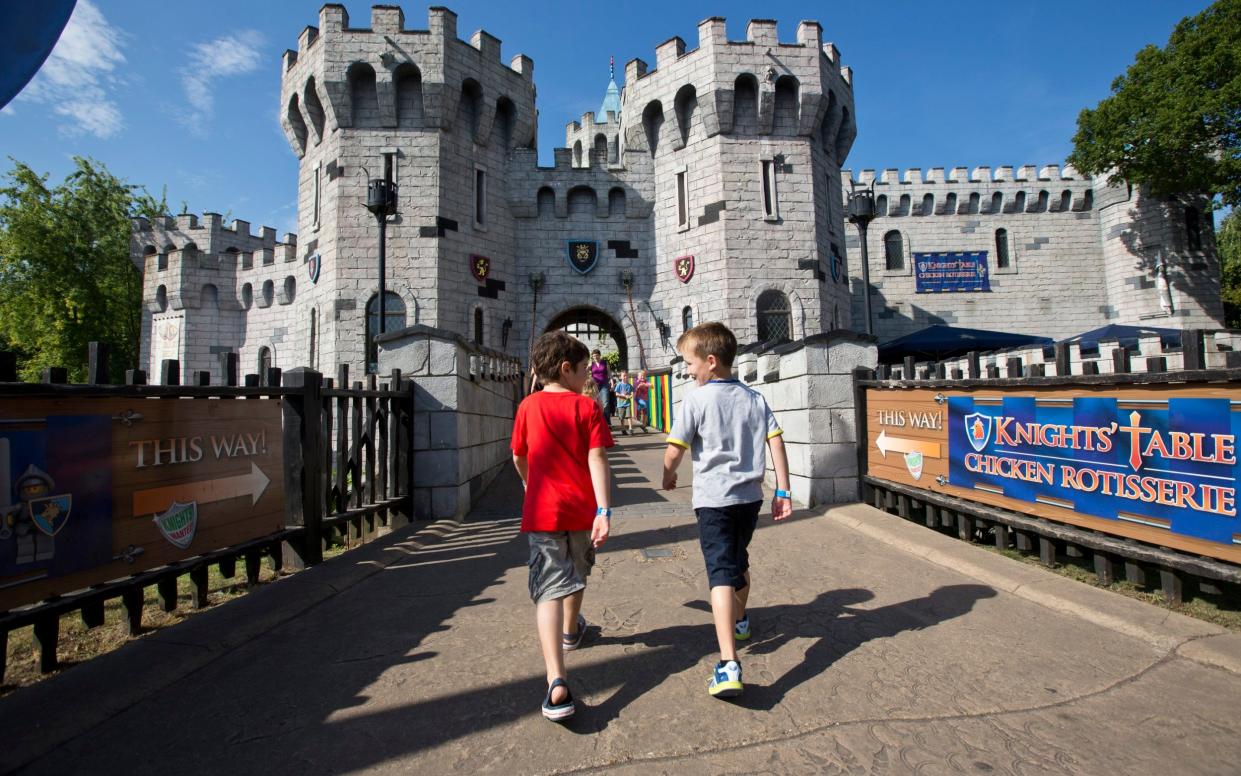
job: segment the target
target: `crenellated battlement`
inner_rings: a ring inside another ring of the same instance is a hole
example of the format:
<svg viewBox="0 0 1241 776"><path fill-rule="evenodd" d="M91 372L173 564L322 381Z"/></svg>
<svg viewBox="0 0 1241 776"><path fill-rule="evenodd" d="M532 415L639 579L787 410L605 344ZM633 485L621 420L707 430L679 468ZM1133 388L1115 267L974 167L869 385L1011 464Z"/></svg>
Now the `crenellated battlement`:
<svg viewBox="0 0 1241 776"><path fill-rule="evenodd" d="M627 151L622 170L609 169L602 152L591 150L587 166L576 166L571 149L558 147L554 152L555 165L548 167L537 166L537 153L532 149L516 149L510 158L506 195L510 213L516 218L534 218L540 216L540 198L550 194L552 215L561 219L570 216L569 203L571 195L584 195L588 190L593 197L595 217L602 219L641 219L649 216L653 208L654 186L649 174L642 174L650 168L640 152ZM624 212L612 212L621 207Z"/></svg>
<svg viewBox="0 0 1241 776"><path fill-rule="evenodd" d="M871 169L860 170L855 179L852 170L844 168L841 172L843 184L869 185L873 182L877 186L913 184L974 183L992 184L997 183L1031 183L1060 181L1093 182L1092 177L1079 174L1071 165L1050 164L1042 166L1026 165L1015 168L1010 165L1002 165L994 168L987 166L945 168L941 167L900 169L888 168L878 171Z"/></svg>
<svg viewBox="0 0 1241 776"><path fill-rule="evenodd" d="M130 244L131 260L150 277L157 277L165 272L183 273L185 269L213 273L231 274L237 271L297 260L297 235L288 232L278 241L275 227L261 226L257 235L251 232L251 223L238 219L225 227L221 214L205 211L201 216L190 214L160 217L152 221L140 217L132 219L133 227Z"/></svg>

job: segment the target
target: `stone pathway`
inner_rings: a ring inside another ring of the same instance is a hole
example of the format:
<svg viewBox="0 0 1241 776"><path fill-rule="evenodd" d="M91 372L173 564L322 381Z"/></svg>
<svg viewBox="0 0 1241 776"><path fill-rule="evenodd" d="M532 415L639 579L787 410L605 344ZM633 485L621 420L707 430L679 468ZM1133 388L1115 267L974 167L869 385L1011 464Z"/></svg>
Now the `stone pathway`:
<svg viewBox="0 0 1241 776"><path fill-rule="evenodd" d="M623 437L612 458L617 487L615 535L600 556L583 611L592 625L586 648L569 655L570 680L583 707L569 725L548 724L537 711L545 687L526 585L525 544L518 531L520 487L506 471L465 523L441 523L387 537L0 701L0 770L28 773L543 773L612 770L623 773L1236 774L1241 760L1241 636L985 552L861 505L801 512L781 525L764 515L753 544L755 638L741 653L748 688L736 702L714 701L705 690L715 648L688 489L655 491L663 447L656 436Z"/></svg>

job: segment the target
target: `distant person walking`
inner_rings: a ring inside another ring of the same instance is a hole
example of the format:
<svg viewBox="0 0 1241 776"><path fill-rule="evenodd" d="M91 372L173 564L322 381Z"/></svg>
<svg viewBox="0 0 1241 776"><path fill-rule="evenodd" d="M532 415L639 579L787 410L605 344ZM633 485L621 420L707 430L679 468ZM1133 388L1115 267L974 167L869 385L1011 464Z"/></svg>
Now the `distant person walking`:
<svg viewBox="0 0 1241 776"><path fill-rule="evenodd" d="M599 402L603 413L610 421L609 404L611 396L610 385L610 375L607 362L602 359L600 351L596 349L590 353L590 377L596 385Z"/></svg>

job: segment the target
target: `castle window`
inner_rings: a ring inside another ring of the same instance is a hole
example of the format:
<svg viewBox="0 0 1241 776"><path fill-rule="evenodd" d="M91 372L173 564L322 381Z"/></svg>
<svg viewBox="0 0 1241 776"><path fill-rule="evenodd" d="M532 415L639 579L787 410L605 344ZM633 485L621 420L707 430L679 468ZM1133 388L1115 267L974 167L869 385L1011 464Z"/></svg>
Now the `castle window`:
<svg viewBox="0 0 1241 776"><path fill-rule="evenodd" d="M393 74L396 96L398 126L405 128L420 127L424 124L423 89L420 71L414 64L406 62L400 65Z"/></svg>
<svg viewBox="0 0 1241 776"><path fill-rule="evenodd" d="M779 212L778 195L774 160L761 160L762 200L763 218L770 221L779 219Z"/></svg>
<svg viewBox="0 0 1241 776"><path fill-rule="evenodd" d="M166 270L168 267L168 257L166 252L157 253L157 270Z"/></svg>
<svg viewBox="0 0 1241 776"><path fill-rule="evenodd" d="M484 344L484 317L482 307L476 307L473 314L474 334L474 343L480 346Z"/></svg>
<svg viewBox="0 0 1241 776"><path fill-rule="evenodd" d="M607 157L608 143L607 138L604 134L600 133L594 137L593 149L600 158L602 160L606 161Z"/></svg>
<svg viewBox="0 0 1241 776"><path fill-rule="evenodd" d="M262 296L260 306L265 308L270 306L274 299L274 282L270 279L265 281L262 287Z"/></svg>
<svg viewBox="0 0 1241 776"><path fill-rule="evenodd" d="M300 110L298 95L294 94L290 98L286 112L286 118L292 130L296 153L300 156L304 154L306 146L308 130Z"/></svg>
<svg viewBox="0 0 1241 776"><path fill-rule="evenodd" d="M948 215L956 215L957 211L957 196L954 192L947 195L945 203L945 213Z"/></svg>
<svg viewBox="0 0 1241 776"><path fill-rule="evenodd" d="M849 131L850 125L850 112L847 107L843 107L841 121L838 127L836 137L836 150L835 159L839 160L843 160L846 156L853 139L856 135L856 131Z"/></svg>
<svg viewBox="0 0 1241 776"><path fill-rule="evenodd" d="M1001 228L996 230L995 235L996 263L997 269L1008 269L1011 265L1009 247L1008 234L1006 229Z"/></svg>
<svg viewBox="0 0 1241 776"><path fill-rule="evenodd" d="M554 215L555 207L555 194L553 188L544 186L538 190L537 197L537 212L540 217Z"/></svg>
<svg viewBox="0 0 1241 776"><path fill-rule="evenodd" d="M1048 210L1049 202L1049 195L1047 191L1043 190L1038 193L1036 212L1045 212Z"/></svg>
<svg viewBox="0 0 1241 776"><path fill-rule="evenodd" d="M375 294L368 302L366 308L366 354L368 374L376 374L378 367L378 350L375 338L380 332L379 295ZM384 319L383 332L391 332L404 328L406 311L404 303L397 293L387 291L384 297Z"/></svg>
<svg viewBox="0 0 1241 776"><path fill-rule="evenodd" d="M1072 194L1070 190L1064 190L1061 195L1060 202L1058 209L1061 212L1068 212L1071 208Z"/></svg>
<svg viewBox="0 0 1241 776"><path fill-rule="evenodd" d="M203 286L201 294L201 304L204 309L219 309L219 295L218 288L212 284L207 284Z"/></svg>
<svg viewBox="0 0 1241 776"><path fill-rule="evenodd" d="M292 275L286 277L283 283L281 296L279 302L283 305L289 304L294 301L296 292L296 280Z"/></svg>
<svg viewBox="0 0 1241 776"><path fill-rule="evenodd" d="M757 337L760 342L786 342L792 339L791 309L787 295L778 290L770 289L760 294L757 304Z"/></svg>
<svg viewBox="0 0 1241 776"><path fill-rule="evenodd" d="M574 142L573 151L573 167L583 167L582 144L580 140Z"/></svg>
<svg viewBox="0 0 1241 776"><path fill-rule="evenodd" d="M923 196L920 214L924 216L932 215L934 210L934 195L929 193Z"/></svg>
<svg viewBox="0 0 1241 776"><path fill-rule="evenodd" d="M773 134L784 135L793 135L797 133L798 127L799 97L799 84L797 79L790 75L783 75L776 80L774 93Z"/></svg>
<svg viewBox="0 0 1241 776"><path fill-rule="evenodd" d="M876 198L876 208L875 213L876 217L882 217L888 215L888 197L885 195L881 195Z"/></svg>
<svg viewBox="0 0 1241 776"><path fill-rule="evenodd" d="M687 171L683 169L676 174L676 187L678 212L678 228L683 230L689 228L689 210L687 180Z"/></svg>
<svg viewBox="0 0 1241 776"><path fill-rule="evenodd" d="M352 126L357 127L376 127L380 125L380 120L375 71L369 64L359 62L352 65L348 70L347 77L350 91L352 111Z"/></svg>
<svg viewBox="0 0 1241 776"><path fill-rule="evenodd" d="M1084 205L1083 209L1087 211L1091 209L1093 205L1093 190L1087 190L1084 195Z"/></svg>
<svg viewBox="0 0 1241 776"><path fill-rule="evenodd" d="M1184 217L1186 240L1186 250L1191 251L1202 251L1202 233L1199 212L1193 205L1185 206Z"/></svg>
<svg viewBox="0 0 1241 776"><path fill-rule="evenodd" d="M271 350L269 347L264 346L259 348L257 362L257 369L261 384L266 386L268 373L273 365Z"/></svg>
<svg viewBox="0 0 1241 776"><path fill-rule="evenodd" d="M475 169L474 182L474 227L477 229L484 227L486 219L487 182L486 177L486 172L481 169Z"/></svg>
<svg viewBox="0 0 1241 776"><path fill-rule="evenodd" d="M609 206L609 218L624 217L626 212L626 196L624 190L619 187L614 187L609 192L608 198Z"/></svg>
<svg viewBox="0 0 1241 776"><path fill-rule="evenodd" d="M891 230L885 234L884 239L885 261L885 268L888 270L904 270L904 252L903 239L901 233L896 230Z"/></svg>
<svg viewBox="0 0 1241 776"><path fill-rule="evenodd" d="M458 116L458 127L470 140L477 140L479 118L481 113L482 91L481 86L474 79L466 79L462 84Z"/></svg>
<svg viewBox="0 0 1241 776"><path fill-rule="evenodd" d="M579 186L570 190L568 194L568 211L570 215L579 214L593 216L597 214L597 197L595 191L587 186Z"/></svg>
<svg viewBox="0 0 1241 776"><path fill-rule="evenodd" d="M167 291L166 286L161 285L156 289L155 304L158 312L165 312L168 308Z"/></svg>
<svg viewBox="0 0 1241 776"><path fill-rule="evenodd" d="M682 311L681 315L682 319L683 332L688 330L693 327L694 323L693 311L691 306L685 306Z"/></svg>
<svg viewBox="0 0 1241 776"><path fill-rule="evenodd" d="M978 214L980 210L980 194L976 193L971 193L968 202L968 207L967 209L969 214Z"/></svg>
<svg viewBox="0 0 1241 776"><path fill-rule="evenodd" d="M501 148L507 152L513 145L513 133L515 122L515 115L516 111L514 105L508 97L502 97L497 101L494 132L498 133Z"/></svg>
<svg viewBox="0 0 1241 776"><path fill-rule="evenodd" d="M313 227L317 229L320 223L321 185L322 162L318 162L314 169L313 200Z"/></svg>
<svg viewBox="0 0 1241 776"><path fill-rule="evenodd" d="M745 73L736 78L734 85L734 116L733 133L738 135L745 134L758 134L758 87L757 80L753 74Z"/></svg>
<svg viewBox="0 0 1241 776"><path fill-rule="evenodd" d="M315 139L316 143L322 140L325 123L325 113L317 92L315 78L309 77L304 90L304 106L309 117L316 135Z"/></svg>
<svg viewBox="0 0 1241 776"><path fill-rule="evenodd" d="M907 193L900 196L899 205L899 211L895 214L898 215L905 216L910 214L911 208L911 197Z"/></svg>
<svg viewBox="0 0 1241 776"><path fill-rule="evenodd" d="M997 214L1001 212L1003 205L1003 194L1000 192L995 192L992 196L991 201L990 214Z"/></svg>
<svg viewBox="0 0 1241 776"><path fill-rule="evenodd" d="M643 112L643 125L649 150L653 158L656 153L662 128L664 121L662 105L659 101L653 101L646 106Z"/></svg>
<svg viewBox="0 0 1241 776"><path fill-rule="evenodd" d="M253 300L253 291L251 283L245 283L241 290L241 299L243 308L248 310L252 306Z"/></svg>
<svg viewBox="0 0 1241 776"><path fill-rule="evenodd" d="M827 91L828 105L823 114L824 118L820 126L820 145L824 153L834 158L834 145L835 133L837 128L834 122L834 118L837 110L837 99L834 92Z"/></svg>
<svg viewBox="0 0 1241 776"><path fill-rule="evenodd" d="M687 143L697 106L696 89L691 85L685 85L677 92L674 102L675 111L679 127L680 137L683 145Z"/></svg>
<svg viewBox="0 0 1241 776"><path fill-rule="evenodd" d="M1026 194L1023 190L1016 193L1014 200L1014 212L1019 213L1025 212L1026 208Z"/></svg>

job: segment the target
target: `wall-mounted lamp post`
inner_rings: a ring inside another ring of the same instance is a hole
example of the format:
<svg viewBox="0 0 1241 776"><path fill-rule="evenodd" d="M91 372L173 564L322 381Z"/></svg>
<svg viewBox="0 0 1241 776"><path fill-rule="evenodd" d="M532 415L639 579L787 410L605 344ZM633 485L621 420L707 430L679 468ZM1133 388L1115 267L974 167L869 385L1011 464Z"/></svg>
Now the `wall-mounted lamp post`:
<svg viewBox="0 0 1241 776"><path fill-rule="evenodd" d="M861 264L862 268L863 296L865 321L865 333L873 335L873 329L871 305L871 290L869 278L869 270L867 228L869 224L875 217L874 181L869 187L858 190L852 181L848 205L848 220L859 228L862 258Z"/></svg>
<svg viewBox="0 0 1241 776"><path fill-rule="evenodd" d="M386 225L388 218L396 213L396 185L391 179L391 164L385 164L385 178L370 179L368 183L366 207L376 218L379 229L378 258L379 293L379 322L378 333L384 333L386 321Z"/></svg>

